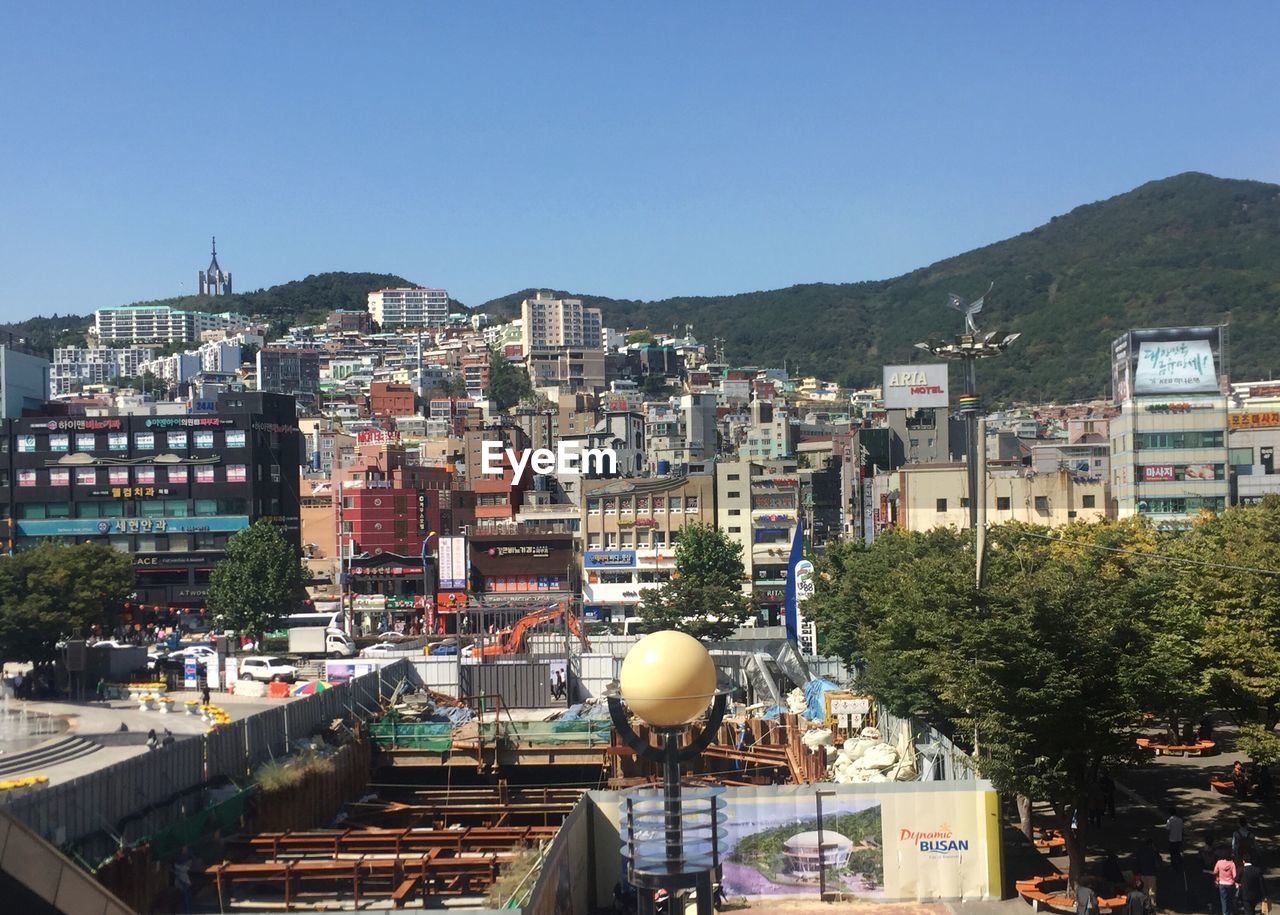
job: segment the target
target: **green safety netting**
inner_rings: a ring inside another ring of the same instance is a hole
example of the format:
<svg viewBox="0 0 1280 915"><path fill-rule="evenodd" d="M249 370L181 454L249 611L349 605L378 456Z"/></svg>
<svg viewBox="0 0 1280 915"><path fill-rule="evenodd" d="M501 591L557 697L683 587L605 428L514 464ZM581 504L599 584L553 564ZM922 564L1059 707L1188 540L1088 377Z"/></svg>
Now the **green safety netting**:
<svg viewBox="0 0 1280 915"><path fill-rule="evenodd" d="M390 719L369 723L369 733L375 744L381 747L400 747L444 752L450 750L452 746L453 725L449 723L396 722Z"/></svg>
<svg viewBox="0 0 1280 915"><path fill-rule="evenodd" d="M151 843L154 857L161 860L177 855L185 845L197 850L216 831L226 835L237 827L253 788L248 788L191 816L185 818L144 840Z"/></svg>
<svg viewBox="0 0 1280 915"><path fill-rule="evenodd" d="M607 720L581 720L529 722L519 721L484 722L480 724L481 741L493 742L496 736L519 745L541 745L584 744L592 746L610 743L611 723Z"/></svg>

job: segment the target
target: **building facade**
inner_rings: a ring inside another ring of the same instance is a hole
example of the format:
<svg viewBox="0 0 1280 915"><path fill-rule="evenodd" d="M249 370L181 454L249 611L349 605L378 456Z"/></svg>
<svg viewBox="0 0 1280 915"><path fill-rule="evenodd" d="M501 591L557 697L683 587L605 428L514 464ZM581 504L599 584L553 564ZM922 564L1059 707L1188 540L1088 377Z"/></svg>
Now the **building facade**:
<svg viewBox="0 0 1280 915"><path fill-rule="evenodd" d="M117 377L134 377L139 375L141 364L151 360L157 350L153 347L61 347L55 348L50 378L50 392L53 397L67 396L77 392L87 385L105 385Z"/></svg>
<svg viewBox="0 0 1280 915"><path fill-rule="evenodd" d="M134 306L130 305L99 309L95 313L95 320L91 333L99 344L155 343L160 344L198 342L205 331L235 332L247 326L249 322L245 316L232 313L216 314L176 310L168 306Z"/></svg>
<svg viewBox="0 0 1280 915"><path fill-rule="evenodd" d="M426 288L401 288L380 290L368 293L368 310L371 320L386 330L394 327L431 328L444 326L448 320L449 303L447 290Z"/></svg>
<svg viewBox="0 0 1280 915"><path fill-rule="evenodd" d="M568 347L599 350L603 353L601 311L597 308L585 307L580 299L554 299L539 291L533 298L522 301L521 341L524 355L528 355L538 347Z"/></svg>
<svg viewBox="0 0 1280 915"><path fill-rule="evenodd" d="M211 568L222 556L228 537L257 520L270 518L296 550L300 540L298 485L301 447L293 399L269 394L243 393L220 395L215 413L180 415L37 416L6 420L8 470L0 498L6 501L16 550L50 540L104 543L133 556L138 579L135 601L148 606L186 608L205 606Z"/></svg>
<svg viewBox="0 0 1280 915"><path fill-rule="evenodd" d="M38 410L49 398L51 381L50 362L42 357L3 343L0 347L0 418L14 418L23 415L24 410Z"/></svg>
<svg viewBox="0 0 1280 915"><path fill-rule="evenodd" d="M299 405L308 411L318 409L320 396L320 353L315 350L287 347L263 347L256 353L257 385L260 391L285 394L295 397Z"/></svg>

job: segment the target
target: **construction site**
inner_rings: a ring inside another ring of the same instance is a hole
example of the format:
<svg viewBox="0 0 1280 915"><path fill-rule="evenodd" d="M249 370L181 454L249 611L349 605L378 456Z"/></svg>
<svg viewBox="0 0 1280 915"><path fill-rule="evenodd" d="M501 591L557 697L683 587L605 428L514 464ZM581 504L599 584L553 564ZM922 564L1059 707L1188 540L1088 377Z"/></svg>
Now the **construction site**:
<svg viewBox="0 0 1280 915"><path fill-rule="evenodd" d="M131 911L176 911L185 904L171 878L175 862L190 869L192 911L355 910L425 907L519 908L530 905L562 827L588 803L588 794L657 784L662 774L617 735L607 703L620 665L635 637L585 634L569 607L478 608L461 627L479 633L443 655L430 653L438 644L405 647L403 656L330 661L330 687L273 710L218 725L207 734L2 806L1 810L75 859ZM731 698L729 711L703 753L684 770L693 783L746 789L919 780L922 766L910 724L886 722L869 699L843 687L844 674L833 662L803 658L779 632L748 630L711 648L721 687ZM947 765L939 753L929 761L938 779ZM652 739L642 723L634 723L639 736Z"/></svg>

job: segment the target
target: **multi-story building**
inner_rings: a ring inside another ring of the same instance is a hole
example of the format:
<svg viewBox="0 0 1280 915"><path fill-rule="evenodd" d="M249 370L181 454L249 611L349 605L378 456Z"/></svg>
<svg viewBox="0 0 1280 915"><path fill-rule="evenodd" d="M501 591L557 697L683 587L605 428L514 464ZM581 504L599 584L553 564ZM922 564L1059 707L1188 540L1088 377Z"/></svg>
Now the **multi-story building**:
<svg viewBox="0 0 1280 915"><path fill-rule="evenodd" d="M154 343L163 344L197 342L203 333L210 330L234 332L247 326L249 322L245 316L232 313L216 314L178 310L167 306L140 306L128 305L100 309L95 312L95 322L91 332L98 344L131 343Z"/></svg>
<svg viewBox="0 0 1280 915"><path fill-rule="evenodd" d="M1277 453L1280 449L1280 383L1262 383L1247 387L1248 395L1229 412L1228 448L1233 504L1256 504L1268 493L1280 493L1280 464L1277 460Z"/></svg>
<svg viewBox="0 0 1280 915"><path fill-rule="evenodd" d="M369 333L371 329L371 314L367 311L339 309L329 313L326 319L326 331L331 334L350 332L365 334Z"/></svg>
<svg viewBox="0 0 1280 915"><path fill-rule="evenodd" d="M299 406L309 412L318 408L320 396L320 355L318 350L289 347L263 347L256 352L257 388L262 391L289 394L296 398Z"/></svg>
<svg viewBox="0 0 1280 915"><path fill-rule="evenodd" d="M426 288L399 288L379 290L368 294L368 312L372 321L386 330L396 327L419 328L432 328L444 326L448 321L449 302L447 290Z"/></svg>
<svg viewBox="0 0 1280 915"><path fill-rule="evenodd" d="M69 542L98 541L133 556L139 584L133 600L148 607L189 609L206 605L210 572L234 532L264 517L273 520L296 550L299 545L299 464L301 445L292 398L254 392L221 395L214 413L170 415L32 416L6 421L6 486L0 488L18 549L52 539Z"/></svg>
<svg viewBox="0 0 1280 915"><path fill-rule="evenodd" d="M986 488L987 521L990 526L1012 521L1055 527L1078 521L1093 521L1108 518L1108 481L1101 476L1063 469L1037 473L1025 467L988 464ZM965 528L969 525L968 481L965 463L906 464L889 476L891 489L887 500L891 513L890 523L905 530L927 530L940 527Z"/></svg>
<svg viewBox="0 0 1280 915"><path fill-rule="evenodd" d="M37 409L48 400L50 391L50 362L46 359L9 344L0 344L0 418L12 418L22 416L25 410Z"/></svg>
<svg viewBox="0 0 1280 915"><path fill-rule="evenodd" d="M1211 326L1133 330L1117 339L1112 346L1113 397L1121 412L1110 421L1111 455L1111 490L1117 518L1144 514L1162 528L1185 528L1201 511L1223 511L1230 493L1224 327Z"/></svg>
<svg viewBox="0 0 1280 915"><path fill-rule="evenodd" d="M373 382L369 389L369 402L370 412L373 416L385 418L409 416L416 413L416 401L414 391L410 385L390 382Z"/></svg>
<svg viewBox="0 0 1280 915"><path fill-rule="evenodd" d="M640 589L658 587L670 579L675 567L675 547L681 528L692 522L715 524L715 476L708 465L691 466L687 475L650 478L584 481L580 510L580 535L583 546L582 588L584 613L591 618L621 619L634 614L640 600Z"/></svg>
<svg viewBox="0 0 1280 915"><path fill-rule="evenodd" d="M760 607L762 618L770 625L777 624L784 604L787 568L801 508L801 484L795 460L739 461L716 463L717 493L717 524L729 537L743 546L742 557L745 571L750 581L749 592Z"/></svg>
<svg viewBox="0 0 1280 915"><path fill-rule="evenodd" d="M140 364L153 359L157 347L126 347L122 348L100 347L55 347L50 379L51 395L55 397L69 396L87 385L105 384L118 377L133 377L140 374Z"/></svg>
<svg viewBox="0 0 1280 915"><path fill-rule="evenodd" d="M601 313L598 308L585 307L580 299L555 299L538 292L533 299L527 299L522 302L522 352L527 356L537 348L550 347L569 347L579 349L595 349L603 352Z"/></svg>

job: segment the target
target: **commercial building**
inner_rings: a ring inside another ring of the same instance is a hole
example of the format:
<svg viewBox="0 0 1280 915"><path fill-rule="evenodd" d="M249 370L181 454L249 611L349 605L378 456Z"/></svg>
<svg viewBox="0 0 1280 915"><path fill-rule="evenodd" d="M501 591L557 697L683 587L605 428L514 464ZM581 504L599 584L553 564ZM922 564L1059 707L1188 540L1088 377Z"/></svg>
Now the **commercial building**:
<svg viewBox="0 0 1280 915"><path fill-rule="evenodd" d="M522 352L526 355L541 347L566 347L600 350L603 354L601 311L597 308L585 307L580 299L554 299L539 291L534 298L522 301Z"/></svg>
<svg viewBox="0 0 1280 915"><path fill-rule="evenodd" d="M420 328L432 328L444 326L448 320L449 303L447 290L428 288L398 288L377 290L368 294L368 312L372 321L386 330L397 327Z"/></svg>
<svg viewBox="0 0 1280 915"><path fill-rule="evenodd" d="M256 354L257 386L260 391L287 394L296 398L299 406L309 412L318 408L320 397L320 354L317 350L287 347L262 347Z"/></svg>
<svg viewBox="0 0 1280 915"><path fill-rule="evenodd" d="M593 618L620 619L635 613L641 589L656 587L669 580L675 568L675 547L681 528L693 522L715 524L715 477L709 466L691 466L687 475L650 478L583 481L580 508L580 534L583 544L582 595L585 615Z"/></svg>
<svg viewBox="0 0 1280 915"><path fill-rule="evenodd" d="M1112 345L1113 397L1121 412L1110 422L1112 494L1116 517L1146 516L1162 528L1184 528L1202 511L1220 512L1227 505L1229 493L1227 435L1228 425L1225 328L1217 326L1133 330L1118 338Z"/></svg>
<svg viewBox="0 0 1280 915"><path fill-rule="evenodd" d="M245 316L228 312L216 314L179 310L166 306L140 306L128 305L100 309L95 312L95 320L90 332L98 344L135 343L156 343L161 344L199 342L203 333L207 331L235 332L248 326L248 320Z"/></svg>
<svg viewBox="0 0 1280 915"><path fill-rule="evenodd" d="M1256 504L1268 493L1280 493L1280 464L1277 460L1277 453L1280 448L1280 383L1264 382L1233 387L1233 404L1228 416L1228 448L1232 504Z"/></svg>
<svg viewBox="0 0 1280 915"><path fill-rule="evenodd" d="M888 365L883 368L883 396L889 427L902 443L905 462L910 463L926 463L947 462L950 458L948 365L944 363L908 365Z"/></svg>
<svg viewBox="0 0 1280 915"><path fill-rule="evenodd" d="M5 421L7 471L0 492L18 550L48 540L101 542L133 556L139 580L135 601L150 606L191 608L205 605L210 572L234 532L261 518L271 518L296 550L300 541L298 487L301 446L293 398L252 392L220 395L214 413L179 415L34 416Z"/></svg>
<svg viewBox="0 0 1280 915"><path fill-rule="evenodd" d="M1077 521L1094 521L1108 517L1108 481L1100 476L1062 469L1040 474L1023 466L1005 467L988 465L986 486L987 522L992 525L1015 521L1054 527ZM883 475L888 484L884 488L887 514L886 523L907 530L922 531L941 527L968 528L969 520L966 466L962 463L906 464L895 472Z"/></svg>
<svg viewBox="0 0 1280 915"><path fill-rule="evenodd" d="M795 460L746 461L741 460L716 463L717 525L733 540L742 545L742 558L750 592L761 607L763 619L771 625L778 622L785 599L786 577L792 544L799 521L801 505L801 482Z"/></svg>

